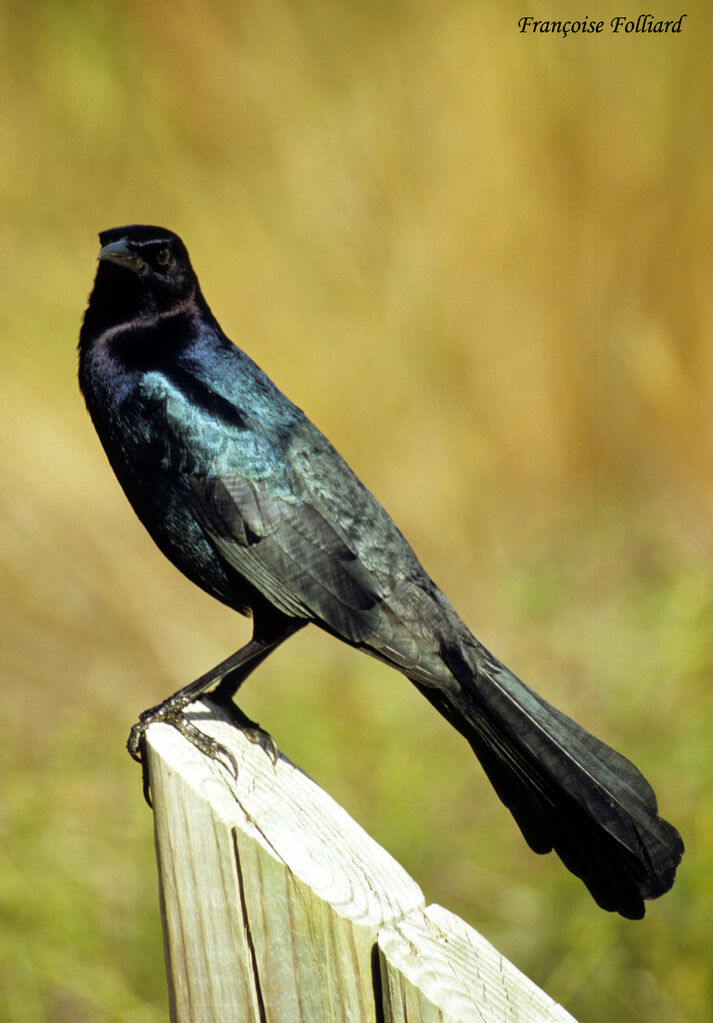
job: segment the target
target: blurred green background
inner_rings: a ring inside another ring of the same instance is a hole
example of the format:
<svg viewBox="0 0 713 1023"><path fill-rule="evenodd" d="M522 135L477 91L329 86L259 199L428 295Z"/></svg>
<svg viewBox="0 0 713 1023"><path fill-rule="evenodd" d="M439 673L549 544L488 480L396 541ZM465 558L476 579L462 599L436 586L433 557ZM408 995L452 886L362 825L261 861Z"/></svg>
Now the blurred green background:
<svg viewBox="0 0 713 1023"><path fill-rule="evenodd" d="M420 882L427 896L459 913L584 1023L708 1021L712 997L713 855L713 569L710 521L713 508L713 297L713 73L710 4L691 2L681 35L522 36L517 18L554 16L548 3L311 1L6 2L0 3L0 282L0 518L2 567L0 849L0 1017L11 1023L166 1020L167 1006L150 815L123 742L138 713L229 654L249 636L249 624L193 588L160 555L133 516L93 433L76 385L76 337L94 272L98 230L128 222L163 223L185 237L209 301L224 327L322 428L387 507L478 637L532 685L638 763L655 785L664 814L680 828L688 847L676 886L636 924L603 913L555 858L532 856L465 745L402 677L312 629L292 639L245 687L242 706ZM609 18L625 9L570 3L565 15ZM665 3L656 17L678 17L682 10Z"/></svg>

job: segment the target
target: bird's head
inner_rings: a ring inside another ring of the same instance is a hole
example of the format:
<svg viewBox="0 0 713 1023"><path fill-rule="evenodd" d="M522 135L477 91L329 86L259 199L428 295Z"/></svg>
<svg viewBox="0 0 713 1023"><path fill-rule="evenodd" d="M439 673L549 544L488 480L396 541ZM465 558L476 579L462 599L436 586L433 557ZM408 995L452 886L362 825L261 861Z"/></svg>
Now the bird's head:
<svg viewBox="0 0 713 1023"><path fill-rule="evenodd" d="M172 311L185 306L200 295L197 280L184 244L176 234L164 228L145 225L131 225L107 230L99 234L101 246L98 256L99 263L91 303L99 307L108 325L135 319L139 321L169 315Z"/></svg>

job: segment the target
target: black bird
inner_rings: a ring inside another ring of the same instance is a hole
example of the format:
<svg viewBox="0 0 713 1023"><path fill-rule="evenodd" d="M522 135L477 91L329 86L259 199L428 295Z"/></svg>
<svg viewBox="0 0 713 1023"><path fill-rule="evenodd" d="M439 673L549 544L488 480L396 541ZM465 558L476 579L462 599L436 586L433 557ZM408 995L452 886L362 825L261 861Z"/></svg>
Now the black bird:
<svg viewBox="0 0 713 1023"><path fill-rule="evenodd" d="M655 793L637 768L527 687L479 643L426 572L395 524L319 430L223 332L204 299L184 245L177 235L161 227L132 225L100 233L99 265L79 339L79 380L87 407L112 467L133 508L162 552L193 582L236 611L254 616L253 639L235 654L155 708L143 713L130 734L129 751L140 762L145 729L155 720L170 722L209 756L226 752L184 717L184 706L215 684L214 697L244 722L231 700L247 676L279 643L310 622L400 670L469 742L503 803L509 808L530 847L539 854L555 849L568 869L583 880L599 906L633 919L644 916L644 901L669 891L684 849L679 833L658 815Z"/></svg>

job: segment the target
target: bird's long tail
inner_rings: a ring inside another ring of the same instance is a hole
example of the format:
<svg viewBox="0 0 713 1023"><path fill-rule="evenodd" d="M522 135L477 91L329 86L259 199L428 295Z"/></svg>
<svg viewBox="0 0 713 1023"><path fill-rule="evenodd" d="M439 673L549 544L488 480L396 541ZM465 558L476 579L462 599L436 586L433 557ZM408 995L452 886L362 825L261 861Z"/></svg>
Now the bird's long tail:
<svg viewBox="0 0 713 1023"><path fill-rule="evenodd" d="M442 650L442 656L458 684L448 688L432 688L412 679L421 691L471 745L501 800L510 810L532 850L541 854L554 849L570 871L581 878L600 907L636 920L644 915L644 900L657 897L671 888L684 847L676 828L658 816L656 798L651 786L631 762L584 730L581 726L547 703L479 645L459 646L459 650Z"/></svg>

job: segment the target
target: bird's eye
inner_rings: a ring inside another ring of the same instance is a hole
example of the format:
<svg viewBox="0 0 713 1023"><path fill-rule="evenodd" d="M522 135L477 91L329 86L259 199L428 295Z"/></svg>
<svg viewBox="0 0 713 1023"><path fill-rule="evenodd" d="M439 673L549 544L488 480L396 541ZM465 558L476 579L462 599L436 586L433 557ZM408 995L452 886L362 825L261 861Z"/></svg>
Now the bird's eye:
<svg viewBox="0 0 713 1023"><path fill-rule="evenodd" d="M159 249L156 255L156 262L161 266L166 266L170 259L170 250L166 247Z"/></svg>

